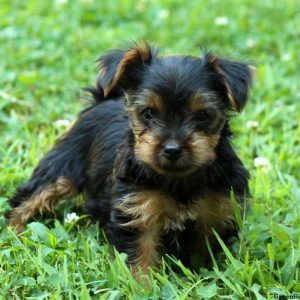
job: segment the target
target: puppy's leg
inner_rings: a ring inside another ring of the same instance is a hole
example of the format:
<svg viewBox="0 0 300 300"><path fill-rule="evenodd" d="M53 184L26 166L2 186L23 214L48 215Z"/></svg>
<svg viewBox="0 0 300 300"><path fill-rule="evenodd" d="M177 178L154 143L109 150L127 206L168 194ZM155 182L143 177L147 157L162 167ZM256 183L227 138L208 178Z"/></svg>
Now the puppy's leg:
<svg viewBox="0 0 300 300"><path fill-rule="evenodd" d="M159 258L159 251L161 247L160 238L164 229L164 213L162 207L163 203L159 197L158 193L150 191L128 194L115 204L111 215L111 219L107 229L107 234L111 243L115 245L118 251L127 253L130 265L133 267L133 272L136 273L140 269L144 274L148 274L148 267L155 266Z"/></svg>
<svg viewBox="0 0 300 300"><path fill-rule="evenodd" d="M14 196L10 199L10 203L13 208L9 216L9 223L14 226L19 230L22 230L27 221L37 214L42 214L47 211L52 211L53 207L60 199L72 197L76 195L82 191L86 180L85 167L91 140L92 124L86 116L82 115L68 133L61 138L53 149L42 159L32 175L30 180L23 186L19 188Z"/></svg>
<svg viewBox="0 0 300 300"><path fill-rule="evenodd" d="M37 214L41 214L41 215L45 212L52 212L54 206L60 199L67 198L77 195L77 189L72 180L66 177L61 176L56 178L54 182L42 184L44 183L38 181L38 179L36 183L38 186L36 191L32 193L28 192L28 188L32 182L30 182L25 186L18 191L14 198L11 199L12 206L15 202L20 204L11 211L9 218L10 225L14 226L18 231L22 230L27 221L33 217Z"/></svg>

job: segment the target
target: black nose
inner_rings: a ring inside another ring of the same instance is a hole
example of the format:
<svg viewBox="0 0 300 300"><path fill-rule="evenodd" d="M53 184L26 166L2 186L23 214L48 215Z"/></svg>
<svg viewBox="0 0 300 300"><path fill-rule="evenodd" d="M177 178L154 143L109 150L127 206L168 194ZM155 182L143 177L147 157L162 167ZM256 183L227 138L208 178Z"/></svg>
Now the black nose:
<svg viewBox="0 0 300 300"><path fill-rule="evenodd" d="M164 147L164 155L170 160L174 161L178 159L181 156L182 152L182 146L180 144L176 143L167 143Z"/></svg>

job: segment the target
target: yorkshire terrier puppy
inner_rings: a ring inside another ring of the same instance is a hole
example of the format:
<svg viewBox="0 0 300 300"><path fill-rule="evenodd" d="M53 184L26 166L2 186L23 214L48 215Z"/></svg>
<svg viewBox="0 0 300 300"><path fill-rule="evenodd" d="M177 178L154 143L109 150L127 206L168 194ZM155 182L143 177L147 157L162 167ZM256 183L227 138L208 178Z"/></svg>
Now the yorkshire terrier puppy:
<svg viewBox="0 0 300 300"><path fill-rule="evenodd" d="M13 208L9 217L10 224L21 230L33 216L53 210L54 205L60 200L73 197L81 193L86 194L86 210L93 220L100 222L110 242L118 251L127 253L129 262L135 271L139 268L145 271L159 261L159 254L168 253L176 256L189 266L195 260L208 261L207 240L212 250L218 249L218 243L212 229L216 231L224 241L238 234L230 193L234 195L242 212L250 196L248 185L249 175L231 145L230 117L233 111L240 112L245 106L252 80L252 68L245 63L226 60L207 53L199 57L187 55L175 55L159 56L157 50L142 42L124 50L112 50L99 58L100 72L96 87L89 89L94 98L93 104L79 114L78 120L67 133L60 138L54 147L40 162L34 171L31 178L24 186L20 187L10 201Z"/></svg>

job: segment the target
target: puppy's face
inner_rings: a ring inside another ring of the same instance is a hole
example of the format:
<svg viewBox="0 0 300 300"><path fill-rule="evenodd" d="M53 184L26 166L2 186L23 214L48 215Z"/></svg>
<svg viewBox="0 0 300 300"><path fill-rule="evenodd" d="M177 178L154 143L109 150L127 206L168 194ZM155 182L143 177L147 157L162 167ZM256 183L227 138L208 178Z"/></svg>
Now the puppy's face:
<svg viewBox="0 0 300 300"><path fill-rule="evenodd" d="M159 173L182 176L192 173L201 167L211 163L216 159L215 149L218 144L221 132L226 121L229 109L240 111L245 104L251 80L250 68L245 64L226 61L217 58L209 54L202 58L175 55L162 57L156 56L147 44L140 44L126 51L116 50L99 59L102 70L101 79L107 94L114 85L118 84L126 91L127 108L135 138L135 154L137 159L148 165L154 170Z"/></svg>
<svg viewBox="0 0 300 300"><path fill-rule="evenodd" d="M148 70L145 80L134 93L128 95L127 107L136 141L135 146L135 153L137 158L146 163L159 173L170 173L176 175L183 175L191 173L200 167L211 162L216 158L215 149L218 143L220 133L226 119L224 108L218 98L218 94L208 87L200 85L202 81L195 78L186 63L186 58L163 58L155 63L152 68ZM192 78L196 79L193 83Z"/></svg>

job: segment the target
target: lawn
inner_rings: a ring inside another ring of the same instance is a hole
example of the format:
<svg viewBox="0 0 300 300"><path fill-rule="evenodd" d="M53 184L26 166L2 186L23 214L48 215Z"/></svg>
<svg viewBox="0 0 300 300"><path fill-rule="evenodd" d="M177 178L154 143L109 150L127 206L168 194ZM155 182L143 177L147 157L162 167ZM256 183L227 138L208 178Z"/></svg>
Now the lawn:
<svg viewBox="0 0 300 300"><path fill-rule="evenodd" d="M300 1L242 0L137 1L49 0L38 1L0 0L0 253L0 299L241 299L274 299L279 295L300 295L300 70L300 5ZM126 257L122 254L112 255L102 233L80 210L81 198L63 203L57 211L57 220L36 220L27 226L27 230L19 236L6 226L3 215L8 209L7 201L17 186L28 178L37 162L50 148L56 139L75 118L77 113L89 103L82 87L93 85L97 71L95 60L103 51L141 38L160 47L162 53L188 53L200 56L200 47L206 48L221 56L249 61L257 67L256 79L248 105L243 113L235 118L232 123L235 134L234 145L251 174L252 208L241 222L240 242L229 247L223 246L224 252L216 257L212 268L191 272L173 258L165 258L160 268L151 272L149 286L136 282L126 266ZM81 219L72 221L66 215L75 211Z"/></svg>

